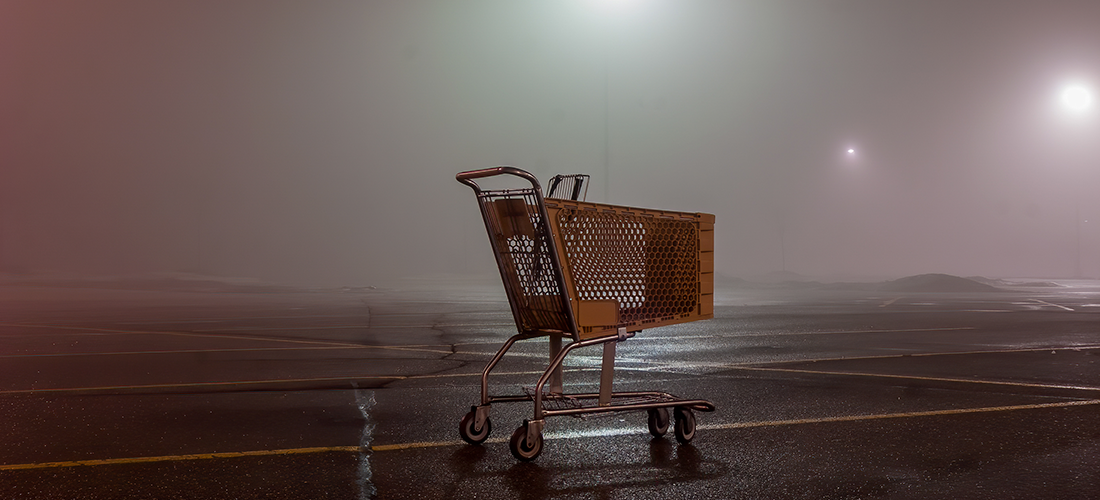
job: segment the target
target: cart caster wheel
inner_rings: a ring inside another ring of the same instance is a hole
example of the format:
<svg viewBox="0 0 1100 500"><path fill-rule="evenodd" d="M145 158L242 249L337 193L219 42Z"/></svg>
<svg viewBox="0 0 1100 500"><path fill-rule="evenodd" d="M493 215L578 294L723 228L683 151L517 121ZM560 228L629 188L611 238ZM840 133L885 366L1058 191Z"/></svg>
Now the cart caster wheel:
<svg viewBox="0 0 1100 500"><path fill-rule="evenodd" d="M491 420L487 418L484 423L483 427L479 429L474 428L476 420L476 410L471 410L461 419L459 431L461 436L464 441L470 444L477 445L483 443L488 437L491 431Z"/></svg>
<svg viewBox="0 0 1100 500"><path fill-rule="evenodd" d="M675 417L675 435L678 442L685 445L691 442L695 436L696 428L696 421L693 413L689 408L681 407L676 407L674 411Z"/></svg>
<svg viewBox="0 0 1100 500"><path fill-rule="evenodd" d="M670 421L669 414L667 408L648 409L648 428L651 435L658 438L663 436L668 432Z"/></svg>
<svg viewBox="0 0 1100 500"><path fill-rule="evenodd" d="M537 434L537 439L532 443L528 443L527 434L527 426L526 424L519 427L512 435L510 441L510 449L513 456L520 461L528 462L532 461L538 457L542 450L543 442L543 437L541 433Z"/></svg>

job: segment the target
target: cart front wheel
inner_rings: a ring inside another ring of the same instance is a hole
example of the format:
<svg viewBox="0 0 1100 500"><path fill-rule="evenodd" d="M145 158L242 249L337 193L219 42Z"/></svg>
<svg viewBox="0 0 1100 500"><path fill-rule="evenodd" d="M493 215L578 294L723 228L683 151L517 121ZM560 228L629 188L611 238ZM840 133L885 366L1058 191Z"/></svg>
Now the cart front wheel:
<svg viewBox="0 0 1100 500"><path fill-rule="evenodd" d="M695 436L696 428L696 421L693 413L689 408L681 407L676 407L674 411L675 417L675 435L678 442L685 445L691 442Z"/></svg>
<svg viewBox="0 0 1100 500"><path fill-rule="evenodd" d="M510 449L512 454L516 459L526 462L532 461L539 456L542 450L543 441L543 437L540 432L534 442L529 443L527 438L528 432L526 424L519 427L512 435L510 441Z"/></svg>
<svg viewBox="0 0 1100 500"><path fill-rule="evenodd" d="M463 440L470 444L478 445L484 442L488 437L491 431L491 422L487 417L481 429L476 429L476 410L471 410L461 419L459 432Z"/></svg>
<svg viewBox="0 0 1100 500"><path fill-rule="evenodd" d="M669 428L670 420L668 410L665 408L648 409L648 424L649 432L655 437L661 437L665 435Z"/></svg>

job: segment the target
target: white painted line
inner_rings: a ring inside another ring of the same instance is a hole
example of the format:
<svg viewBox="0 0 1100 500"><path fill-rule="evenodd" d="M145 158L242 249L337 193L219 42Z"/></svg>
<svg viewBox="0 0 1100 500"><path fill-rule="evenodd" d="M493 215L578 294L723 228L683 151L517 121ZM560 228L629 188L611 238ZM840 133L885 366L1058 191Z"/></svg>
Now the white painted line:
<svg viewBox="0 0 1100 500"><path fill-rule="evenodd" d="M1070 350L1087 350L1100 349L1100 345L1085 345L1083 346L1059 347L1044 347L1013 349L1000 349L965 351L897 354L866 356L837 357L829 358L811 358L736 364L716 364L712 367L723 367L736 368L748 366L789 364L834 361L870 360L877 359L887 359L909 357L925 357L948 356L982 354L994 354Z"/></svg>
<svg viewBox="0 0 1100 500"><path fill-rule="evenodd" d="M1075 311L1071 308L1066 306L1052 303L1038 299L1031 299L1031 301L1037 303L1062 309L1068 311Z"/></svg>
<svg viewBox="0 0 1100 500"><path fill-rule="evenodd" d="M663 341L680 339L684 340L697 339L767 337L798 336L831 335L858 334L901 333L926 332L938 332L972 330L977 328L972 326L964 326L960 327L945 327L898 329L875 329L853 330L841 330L810 332L750 333L692 335L649 335L639 334L630 341L647 340L659 340Z"/></svg>
<svg viewBox="0 0 1100 500"><path fill-rule="evenodd" d="M69 393L97 392L127 390L160 389L243 386L272 385L292 383L339 382L351 383L362 380L387 380L391 381L433 379L475 377L480 378L482 372L470 373L437 374L421 375L368 375L358 376L255 380L182 383L125 385L28 389L0 390L0 395L14 394ZM490 376L542 375L544 370L537 371L505 372L493 372ZM590 368L578 367L570 368L570 372L599 371L599 368Z"/></svg>
<svg viewBox="0 0 1100 500"><path fill-rule="evenodd" d="M1064 389L1100 392L1100 387L1051 384L1042 384L1018 382L998 381L975 379L965 379L887 374L856 372L848 372L778 368L741 366L736 368L741 370L812 374L822 375L857 376L866 377L930 381L969 384L981 384L1050 389Z"/></svg>
<svg viewBox="0 0 1100 500"><path fill-rule="evenodd" d="M1100 399L1090 399L1065 402L987 407L950 409L925 411L829 417L786 420L750 422L739 422L724 424L699 425L698 429L711 430L724 430L761 427L861 421L884 419L907 418L938 416L979 413L1017 411L1026 410L1096 405L1100 404Z"/></svg>

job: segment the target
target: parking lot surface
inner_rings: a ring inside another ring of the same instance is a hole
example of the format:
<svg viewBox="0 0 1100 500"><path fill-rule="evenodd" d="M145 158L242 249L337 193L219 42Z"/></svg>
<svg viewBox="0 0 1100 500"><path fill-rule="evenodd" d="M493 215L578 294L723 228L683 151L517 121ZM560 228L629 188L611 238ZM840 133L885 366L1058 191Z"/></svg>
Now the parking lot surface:
<svg viewBox="0 0 1100 500"><path fill-rule="evenodd" d="M644 331L618 345L615 390L659 390L713 401L718 411L697 414L699 433L689 446L648 434L644 413L547 420L544 452L532 463L520 463L509 454L507 439L532 411L530 403L493 405L491 436L481 447L461 442L457 422L479 399L480 370L515 328L503 293L493 281L434 280L381 288L314 290L267 287L199 287L155 289L113 284L7 283L0 290L0 498L901 498L1098 498L1100 488L1100 288L1090 281L980 293L906 292L820 287L720 287L714 319ZM534 384L547 362L547 343L533 340L516 348L489 380L492 389L514 393ZM599 348L573 354L566 362L566 391L593 391L598 384Z"/></svg>

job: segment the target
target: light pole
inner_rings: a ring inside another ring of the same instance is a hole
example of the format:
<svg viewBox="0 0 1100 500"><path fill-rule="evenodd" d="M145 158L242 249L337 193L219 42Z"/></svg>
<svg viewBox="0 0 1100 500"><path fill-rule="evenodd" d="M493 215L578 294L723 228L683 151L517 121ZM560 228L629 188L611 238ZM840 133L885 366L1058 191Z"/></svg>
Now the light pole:
<svg viewBox="0 0 1100 500"><path fill-rule="evenodd" d="M1079 83L1065 85L1060 94L1061 105L1072 114L1079 115L1086 113L1092 105L1093 100L1092 93L1088 87ZM1074 278L1082 279L1081 244L1080 189L1079 186L1074 194L1075 209L1074 216L1075 244L1075 260Z"/></svg>
<svg viewBox="0 0 1100 500"><path fill-rule="evenodd" d="M610 97L610 74L611 58L616 28L614 18L622 17L625 10L635 8L634 4L640 0L595 0L602 16L603 32L603 136L603 203L610 203L609 195L611 154L610 149Z"/></svg>

